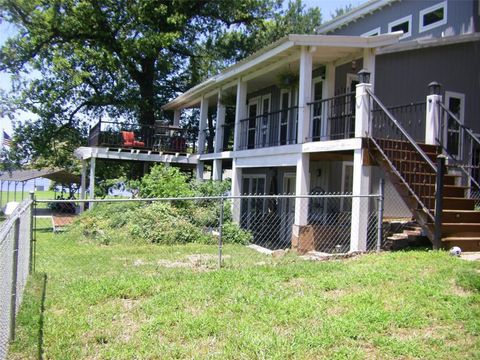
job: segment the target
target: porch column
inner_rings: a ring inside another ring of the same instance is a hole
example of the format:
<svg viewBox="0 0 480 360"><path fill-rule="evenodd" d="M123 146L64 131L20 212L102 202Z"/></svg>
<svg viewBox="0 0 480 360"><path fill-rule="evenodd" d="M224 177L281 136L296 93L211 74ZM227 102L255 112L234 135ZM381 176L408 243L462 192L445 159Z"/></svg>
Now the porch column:
<svg viewBox="0 0 480 360"><path fill-rule="evenodd" d="M204 172L204 162L199 160L196 167L196 179L201 181L203 180Z"/></svg>
<svg viewBox="0 0 480 360"><path fill-rule="evenodd" d="M298 134L297 143L304 143L306 138L310 137L310 106L306 104L311 102L312 84L312 54L307 46L302 46L301 51L300 58L299 81L299 98L298 102L299 106L298 113Z"/></svg>
<svg viewBox="0 0 480 360"><path fill-rule="evenodd" d="M364 156L368 156L363 149L356 149L354 152L352 200L351 219L351 234L350 251L366 251L367 247L368 218L369 216L369 198L357 197L361 195L368 195L370 190L371 167L364 164ZM356 90L355 137L361 138L366 136L369 128L369 118L370 100L369 96L366 92L366 88L371 89L373 85L362 83L357 85Z"/></svg>
<svg viewBox="0 0 480 360"><path fill-rule="evenodd" d="M89 186L89 197L90 199L94 199L95 198L94 194L95 180L95 172L96 158L92 156L90 160L90 167ZM94 205L94 204L92 201L90 204L90 209L93 209Z"/></svg>
<svg viewBox="0 0 480 360"><path fill-rule="evenodd" d="M81 178L80 193L80 199L83 200L85 199L86 189L86 174L87 164L86 160L83 160L82 158ZM85 209L85 204L86 203L82 202L79 204L80 212L83 212Z"/></svg>
<svg viewBox="0 0 480 360"><path fill-rule="evenodd" d="M426 101L427 106L426 109L426 118L425 141L426 144L434 145L438 145L441 141L443 134L441 134L441 114L440 107L439 103L442 102L442 95L440 95L440 84L436 82L429 83L429 94Z"/></svg>
<svg viewBox="0 0 480 360"><path fill-rule="evenodd" d="M232 196L241 196L242 174L242 168L238 168L236 164L236 159L234 158L232 162L232 183L231 192ZM240 199L233 199L232 204L232 217L234 222L240 223L240 206L241 202Z"/></svg>
<svg viewBox="0 0 480 360"><path fill-rule="evenodd" d="M327 99L333 97L335 94L335 65L331 62L326 64L325 69L325 79L322 84L322 98ZM329 109L328 107L328 103L324 103L322 110L321 136L321 140L322 139L328 140L329 129L328 118Z"/></svg>
<svg viewBox="0 0 480 360"><path fill-rule="evenodd" d="M295 197L295 210L294 223L292 229L291 247L300 253L304 253L315 249L314 237L312 227L308 225L308 211L309 199ZM309 154L299 154L297 159L296 172L295 195L306 195L310 193L309 162Z"/></svg>
<svg viewBox="0 0 480 360"><path fill-rule="evenodd" d="M224 104L222 103L221 99L222 93L220 92L218 96L217 107L216 125L215 134L215 153L221 152L223 148L224 131L223 127L225 123L226 108Z"/></svg>
<svg viewBox="0 0 480 360"><path fill-rule="evenodd" d="M180 123L181 114L181 110L179 109L175 110L174 109L173 125L178 127Z"/></svg>
<svg viewBox="0 0 480 360"><path fill-rule="evenodd" d="M240 150L241 142L241 135L242 137L240 126L240 120L244 119L246 118L247 108L246 104L247 100L247 83L240 78L237 81L236 107L235 114L234 139L234 151Z"/></svg>
<svg viewBox="0 0 480 360"><path fill-rule="evenodd" d="M201 156L205 151L206 132L205 132L207 124L208 110L208 101L203 95L200 104L200 119L199 123L198 146L198 152ZM197 168L196 175L197 180L203 180L204 162L199 160L197 164Z"/></svg>
<svg viewBox="0 0 480 360"><path fill-rule="evenodd" d="M225 123L226 108L222 101L221 97L223 96L221 90L218 95L217 108L216 124L215 137L215 153L222 152L223 148L224 136L224 128L223 126ZM222 181L222 159L217 159L213 161L213 180Z"/></svg>
<svg viewBox="0 0 480 360"><path fill-rule="evenodd" d="M363 51L363 68L367 70L370 74L370 80L371 88L374 89L375 79L375 56L376 49L374 48L365 48Z"/></svg>

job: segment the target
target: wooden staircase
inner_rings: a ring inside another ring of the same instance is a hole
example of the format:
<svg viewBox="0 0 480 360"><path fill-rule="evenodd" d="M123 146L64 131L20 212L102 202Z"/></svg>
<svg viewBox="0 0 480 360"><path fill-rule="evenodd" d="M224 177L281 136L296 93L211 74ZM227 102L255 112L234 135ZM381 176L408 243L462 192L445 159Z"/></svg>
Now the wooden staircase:
<svg viewBox="0 0 480 360"><path fill-rule="evenodd" d="M423 152L423 156L410 142L397 140L376 138L369 141L369 151L371 156L377 164L381 166L390 179L396 189L412 212L413 216L432 242L434 238L434 222L432 216L435 206L436 172L424 157L425 154L434 164L440 152L439 148L433 145L417 144ZM480 211L475 209L475 199L466 198L468 187L458 185L461 176L447 173L444 177L443 204L441 232L441 246L446 249L457 245L464 251L480 251Z"/></svg>

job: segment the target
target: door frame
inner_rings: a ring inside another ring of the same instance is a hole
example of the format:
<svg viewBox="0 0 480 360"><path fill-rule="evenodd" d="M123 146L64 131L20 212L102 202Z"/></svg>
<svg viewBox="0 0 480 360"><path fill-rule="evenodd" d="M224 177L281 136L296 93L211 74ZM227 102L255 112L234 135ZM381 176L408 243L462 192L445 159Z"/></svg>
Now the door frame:
<svg viewBox="0 0 480 360"><path fill-rule="evenodd" d="M278 145L281 145L281 140L282 118L282 110L284 110L283 103L283 98L284 94L288 94L288 103L286 107L287 109L291 107L292 105L292 93L291 89L288 89L284 88L280 90L279 109L280 113L279 114L280 118L278 132ZM290 120L289 122L291 112L287 110L286 121L286 134L285 145L289 144L288 143L290 131L289 129L290 125Z"/></svg>
<svg viewBox="0 0 480 360"><path fill-rule="evenodd" d="M311 115L311 120L310 118L311 124L311 132L312 142L313 140L313 124L315 119L320 118L319 123L320 121L319 128L320 126L319 133L319 142L327 133L328 129L327 125L328 125L324 119L326 118L325 114L325 110L322 105L322 108L319 115L315 117L312 112ZM315 95L315 85L319 83L321 83L322 87L322 96L320 100L323 100L323 84L324 80L323 76L317 76L312 79L311 99L314 101Z"/></svg>
<svg viewBox="0 0 480 360"><path fill-rule="evenodd" d="M445 107L449 108L449 101L452 97L460 100L460 115L459 120L463 126L465 122L465 95L466 94L452 91L445 91L445 98L444 103ZM463 159L463 142L462 133L464 132L460 128L458 132L459 140L459 144L458 155L457 159ZM445 140L445 148L448 144L448 120L445 120L444 133L443 135Z"/></svg>

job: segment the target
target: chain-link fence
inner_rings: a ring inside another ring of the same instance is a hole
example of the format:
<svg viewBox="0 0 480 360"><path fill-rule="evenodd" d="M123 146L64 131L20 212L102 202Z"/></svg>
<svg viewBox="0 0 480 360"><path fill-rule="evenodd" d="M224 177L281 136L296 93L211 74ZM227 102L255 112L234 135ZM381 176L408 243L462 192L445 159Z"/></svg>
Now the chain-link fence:
<svg viewBox="0 0 480 360"><path fill-rule="evenodd" d="M90 201L46 200L37 200L35 212L36 247L34 264L39 264L39 271L47 271L41 266L53 256L71 256L74 251L71 240L83 245L80 251L88 253L88 246L120 244L130 246L153 244L163 245L193 243L208 244L218 246L218 264L221 264L222 246L228 244L256 245L269 250L287 249L292 248L301 253L313 252L328 253L348 253L351 249L352 225L352 216L362 216L359 243L366 242L366 251L379 250L384 239L381 220L383 204L381 195L355 196L348 194L321 194L306 196L284 195L246 195L238 197L219 197L152 199L107 199ZM357 201L357 214L352 215L352 205ZM81 207L88 209L79 215ZM60 234L72 234L66 237L56 236Z"/></svg>
<svg viewBox="0 0 480 360"><path fill-rule="evenodd" d="M13 340L15 336L15 328L16 316L20 306L31 265L30 261L31 257L32 211L32 200L26 200L1 225L0 232L0 344L0 360L6 359L9 342Z"/></svg>

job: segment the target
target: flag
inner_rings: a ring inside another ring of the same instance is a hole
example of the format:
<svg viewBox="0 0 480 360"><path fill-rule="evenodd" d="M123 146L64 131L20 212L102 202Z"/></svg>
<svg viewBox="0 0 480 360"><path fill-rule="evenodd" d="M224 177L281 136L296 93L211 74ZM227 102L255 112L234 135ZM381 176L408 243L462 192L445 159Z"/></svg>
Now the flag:
<svg viewBox="0 0 480 360"><path fill-rule="evenodd" d="M8 146L9 148L12 144L12 140L10 136L4 131L3 132L3 146Z"/></svg>

